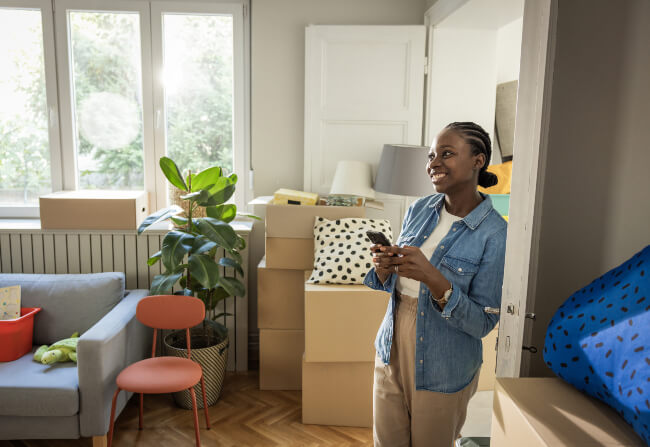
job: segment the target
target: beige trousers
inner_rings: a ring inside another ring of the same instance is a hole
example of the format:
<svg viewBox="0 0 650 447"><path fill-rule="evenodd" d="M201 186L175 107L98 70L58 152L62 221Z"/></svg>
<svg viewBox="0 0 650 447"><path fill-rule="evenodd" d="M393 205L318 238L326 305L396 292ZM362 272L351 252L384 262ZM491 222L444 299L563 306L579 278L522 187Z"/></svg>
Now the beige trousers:
<svg viewBox="0 0 650 447"><path fill-rule="evenodd" d="M373 434L375 447L394 447L405 446L422 447L427 446L452 447L465 421L468 402L477 390L478 372L470 384L458 392L449 394L415 389L415 355L417 299L402 295L398 303L390 361L390 365L385 365L377 355L375 362L373 400Z"/></svg>

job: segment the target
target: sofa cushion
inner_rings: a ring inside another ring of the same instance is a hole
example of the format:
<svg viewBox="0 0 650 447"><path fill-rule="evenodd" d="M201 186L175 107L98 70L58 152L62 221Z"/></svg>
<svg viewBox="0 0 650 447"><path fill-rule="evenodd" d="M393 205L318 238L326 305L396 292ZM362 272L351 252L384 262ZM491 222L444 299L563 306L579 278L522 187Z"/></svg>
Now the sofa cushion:
<svg viewBox="0 0 650 447"><path fill-rule="evenodd" d="M77 414L79 410L78 375L76 364L71 362L46 365L32 361L33 351L12 362L0 362L0 415L5 416L69 416Z"/></svg>
<svg viewBox="0 0 650 447"><path fill-rule="evenodd" d="M69 336L76 331L82 334L96 323L122 299L124 294L124 274L120 272L108 272L91 274L0 274L0 287L15 285L21 285L22 307L41 307L42 311L35 316L33 345L49 344Z"/></svg>
<svg viewBox="0 0 650 447"><path fill-rule="evenodd" d="M577 388L613 407L650 446L650 379L648 375L650 364L650 333L648 329L650 322L650 245L621 265L611 270L576 292L559 307L549 324L546 335L543 360L560 377Z"/></svg>

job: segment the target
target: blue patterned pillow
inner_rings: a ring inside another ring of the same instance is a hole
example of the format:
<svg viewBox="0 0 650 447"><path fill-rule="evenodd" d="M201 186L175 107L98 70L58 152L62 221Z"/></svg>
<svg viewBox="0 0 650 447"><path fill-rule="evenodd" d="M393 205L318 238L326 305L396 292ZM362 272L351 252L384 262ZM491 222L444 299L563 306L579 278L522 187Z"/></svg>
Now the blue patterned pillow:
<svg viewBox="0 0 650 447"><path fill-rule="evenodd" d="M544 361L560 377L577 388L613 407L649 445L650 443L650 245L623 264L611 270L571 296L557 311L550 322L546 334L544 350Z"/></svg>

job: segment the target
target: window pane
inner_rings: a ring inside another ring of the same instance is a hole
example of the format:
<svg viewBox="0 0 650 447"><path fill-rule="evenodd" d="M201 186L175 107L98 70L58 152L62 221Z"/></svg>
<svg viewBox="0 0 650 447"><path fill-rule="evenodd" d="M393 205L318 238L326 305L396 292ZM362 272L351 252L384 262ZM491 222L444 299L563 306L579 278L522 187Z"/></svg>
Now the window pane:
<svg viewBox="0 0 650 447"><path fill-rule="evenodd" d="M163 14L163 44L166 129L166 152L179 166L184 173L189 169L196 172L211 166L220 166L229 172L233 172L233 21L231 16L176 14Z"/></svg>
<svg viewBox="0 0 650 447"><path fill-rule="evenodd" d="M45 83L41 14L38 10L0 9L0 101L0 205L37 205L39 195L51 192L51 178L47 110Z"/></svg>
<svg viewBox="0 0 650 447"><path fill-rule="evenodd" d="M71 60L73 84L73 102L75 110L75 141L80 189L144 189L143 158L141 56L140 43L139 15L134 13L88 12L70 11L69 15Z"/></svg>

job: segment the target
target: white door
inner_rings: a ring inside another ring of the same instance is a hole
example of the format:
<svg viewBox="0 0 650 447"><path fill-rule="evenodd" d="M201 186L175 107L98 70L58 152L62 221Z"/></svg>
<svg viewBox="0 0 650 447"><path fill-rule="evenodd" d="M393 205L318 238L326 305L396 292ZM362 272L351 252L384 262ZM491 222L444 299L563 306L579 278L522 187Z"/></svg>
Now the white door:
<svg viewBox="0 0 650 447"><path fill-rule="evenodd" d="M420 145L422 138L423 96L425 61L425 26L308 26L306 30L305 104L305 148L304 189L327 195L339 160L356 160L371 163L375 175L384 143L391 143ZM398 196L378 195L385 207L384 212L372 213L370 217L390 218L394 234L398 234L407 199Z"/></svg>

